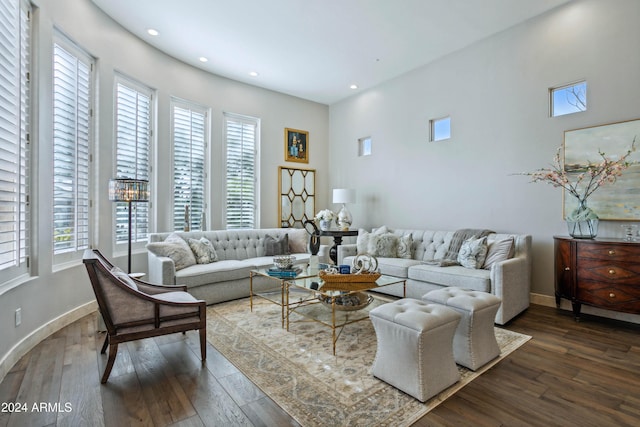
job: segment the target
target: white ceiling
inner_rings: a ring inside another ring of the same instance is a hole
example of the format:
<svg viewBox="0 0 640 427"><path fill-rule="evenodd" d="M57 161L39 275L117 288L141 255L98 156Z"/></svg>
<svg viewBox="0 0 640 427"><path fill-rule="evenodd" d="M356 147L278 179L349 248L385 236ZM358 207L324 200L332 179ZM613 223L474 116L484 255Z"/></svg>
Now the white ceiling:
<svg viewBox="0 0 640 427"><path fill-rule="evenodd" d="M400 75L565 3L571 0L91 0L100 8L132 33L170 55L192 65L218 75L325 104L330 104ZM152 37L146 31L150 28L158 30L160 35ZM252 70L260 73L256 78L248 75ZM208 63L199 62L200 57L208 57ZM357 84L360 89L349 89L351 84Z"/></svg>

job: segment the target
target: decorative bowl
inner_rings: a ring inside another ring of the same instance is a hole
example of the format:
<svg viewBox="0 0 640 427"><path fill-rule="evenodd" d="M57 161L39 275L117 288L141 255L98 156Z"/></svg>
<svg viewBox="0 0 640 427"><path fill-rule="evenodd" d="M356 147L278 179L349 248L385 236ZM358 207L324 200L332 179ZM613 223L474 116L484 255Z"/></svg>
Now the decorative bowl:
<svg viewBox="0 0 640 427"><path fill-rule="evenodd" d="M341 296L335 297L335 309L341 311L356 311L365 308L373 301L373 297L364 292L358 292L356 293L345 294ZM327 296L320 296L318 298L322 304L329 308L332 307L331 297Z"/></svg>
<svg viewBox="0 0 640 427"><path fill-rule="evenodd" d="M295 256L287 255L278 255L273 257L273 262L275 266L276 267L280 269L287 269L292 267L296 259Z"/></svg>

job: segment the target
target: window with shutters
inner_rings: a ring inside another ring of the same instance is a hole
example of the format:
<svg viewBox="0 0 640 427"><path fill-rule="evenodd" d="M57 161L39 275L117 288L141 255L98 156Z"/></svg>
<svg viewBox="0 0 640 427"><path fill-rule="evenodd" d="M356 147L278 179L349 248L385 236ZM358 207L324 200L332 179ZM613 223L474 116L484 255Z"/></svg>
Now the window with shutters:
<svg viewBox="0 0 640 427"><path fill-rule="evenodd" d="M56 256L55 263L67 261L82 255L82 251L89 247L90 148L92 139L92 70L94 61L88 54L59 34L56 34L53 49L53 251Z"/></svg>
<svg viewBox="0 0 640 427"><path fill-rule="evenodd" d="M115 103L116 107L115 118L116 150L116 178L128 178L145 180L150 181L150 152L152 133L153 101L153 90L121 75L116 75L115 84ZM150 218L149 203L132 203L131 236L131 242L147 242L150 226ZM128 203L122 202L117 202L115 208L115 234L116 244L128 244Z"/></svg>
<svg viewBox="0 0 640 427"><path fill-rule="evenodd" d="M259 145L259 129L260 123L259 119L255 118L225 113L224 121L226 149L226 229L259 228L259 221L257 208L258 204L257 157Z"/></svg>
<svg viewBox="0 0 640 427"><path fill-rule="evenodd" d="M3 282L13 279L28 272L29 238L29 203L28 199L29 179L30 84L29 77L31 50L30 6L26 1L11 0L0 2L0 89L0 270Z"/></svg>
<svg viewBox="0 0 640 427"><path fill-rule="evenodd" d="M206 143L208 134L207 109L204 107L178 100L172 100L172 127L171 131L173 144L173 221L175 230L197 230L206 227L204 214L206 210L205 190L206 174Z"/></svg>

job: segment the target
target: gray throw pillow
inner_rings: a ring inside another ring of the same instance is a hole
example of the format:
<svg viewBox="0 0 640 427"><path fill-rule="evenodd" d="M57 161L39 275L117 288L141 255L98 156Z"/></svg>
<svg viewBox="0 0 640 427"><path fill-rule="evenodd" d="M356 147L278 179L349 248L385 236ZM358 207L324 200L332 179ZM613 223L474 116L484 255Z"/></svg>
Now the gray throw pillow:
<svg viewBox="0 0 640 427"><path fill-rule="evenodd" d="M189 238L188 243L196 259L197 264L206 264L214 262L218 260L217 254L212 244L209 240L202 236L199 240Z"/></svg>
<svg viewBox="0 0 640 427"><path fill-rule="evenodd" d="M496 263L512 258L514 253L514 241L513 237L509 237L509 238L502 240L492 242L488 244L488 249L486 258L484 262L483 269L490 269Z"/></svg>
<svg viewBox="0 0 640 427"><path fill-rule="evenodd" d="M174 262L176 271L196 264L196 260L192 251L187 242L174 232L162 242L155 242L147 244L146 247L149 251L158 256L171 258Z"/></svg>
<svg viewBox="0 0 640 427"><path fill-rule="evenodd" d="M139 290L138 289L137 285L130 276L118 267L114 266L110 271L112 275L116 277L122 282L131 288L135 290Z"/></svg>
<svg viewBox="0 0 640 427"><path fill-rule="evenodd" d="M292 230L287 232L289 244L289 253L307 253L308 234L305 229L290 229Z"/></svg>
<svg viewBox="0 0 640 427"><path fill-rule="evenodd" d="M268 235L265 238L264 242L265 256L281 255L285 255L289 253L289 248L288 235L284 234L279 237L275 237Z"/></svg>
<svg viewBox="0 0 640 427"><path fill-rule="evenodd" d="M478 269L483 265L487 252L487 236L478 239L474 236L462 242L458 255L457 261L464 267L472 269Z"/></svg>

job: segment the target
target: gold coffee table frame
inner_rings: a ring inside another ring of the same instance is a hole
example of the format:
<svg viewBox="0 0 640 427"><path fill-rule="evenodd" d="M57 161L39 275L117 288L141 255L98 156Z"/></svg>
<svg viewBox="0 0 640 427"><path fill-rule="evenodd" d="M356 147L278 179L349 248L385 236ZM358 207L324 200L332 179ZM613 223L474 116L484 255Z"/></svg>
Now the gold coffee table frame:
<svg viewBox="0 0 640 427"><path fill-rule="evenodd" d="M268 268L263 268L252 270L250 272L250 311L253 311L253 300L254 296L264 299L281 307L281 327L284 328L285 324L286 308L288 305L288 298L285 294L286 284L287 281L302 279L313 278L317 277L318 269L313 270L307 267L302 270L296 277L282 277L272 276L268 274ZM258 276L266 277L273 281L278 283L278 285L258 292L254 292L253 283L253 277Z"/></svg>
<svg viewBox="0 0 640 427"><path fill-rule="evenodd" d="M286 329L289 330L289 315L294 312L308 319L315 321L331 328L332 334L333 355L336 356L336 344L345 326L369 318L369 310L385 302L381 299L372 295L374 299L369 305L358 310L341 310L337 308L336 299L362 292L371 291L383 287L402 283L403 289L403 297L406 297L406 280L383 275L374 282L339 283L333 282L326 282L316 277L284 279L284 301L281 305L286 317ZM292 304L290 300L291 289L307 291L310 295ZM321 302L319 298L330 301L330 307Z"/></svg>

